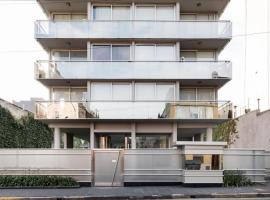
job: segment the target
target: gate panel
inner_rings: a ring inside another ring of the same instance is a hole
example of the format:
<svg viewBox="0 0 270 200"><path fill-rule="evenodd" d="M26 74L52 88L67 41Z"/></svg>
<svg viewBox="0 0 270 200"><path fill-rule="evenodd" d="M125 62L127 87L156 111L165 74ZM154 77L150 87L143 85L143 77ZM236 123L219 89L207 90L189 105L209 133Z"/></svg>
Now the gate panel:
<svg viewBox="0 0 270 200"><path fill-rule="evenodd" d="M94 180L95 186L121 186L123 178L122 177L123 161L122 150L94 150L94 170L95 168L94 176Z"/></svg>

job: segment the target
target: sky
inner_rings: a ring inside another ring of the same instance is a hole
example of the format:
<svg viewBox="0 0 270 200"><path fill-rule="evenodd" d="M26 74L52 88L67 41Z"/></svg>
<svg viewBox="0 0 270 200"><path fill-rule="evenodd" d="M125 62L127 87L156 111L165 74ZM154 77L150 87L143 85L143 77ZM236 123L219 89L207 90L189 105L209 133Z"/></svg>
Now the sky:
<svg viewBox="0 0 270 200"><path fill-rule="evenodd" d="M267 34L269 34L267 23L270 23L267 16L267 4L270 5L270 0L231 0L231 1L220 19L227 20L231 20L233 24L233 39L224 49L218 58L221 60L231 60L233 64L233 79L219 90L219 100L230 100L237 108L237 115L243 114L245 108L249 108L253 110L257 108L257 99L260 99L261 110L270 109L268 102L268 93L269 89L268 84L267 45ZM32 97L41 97L48 100L48 91L44 86L34 79L34 64L35 60L49 59L41 47L34 38L34 22L38 19L47 19L38 5L34 0L23 1L0 0L0 61L0 98L10 101L15 100L17 101L30 99ZM245 35L245 1L247 1L247 38Z"/></svg>

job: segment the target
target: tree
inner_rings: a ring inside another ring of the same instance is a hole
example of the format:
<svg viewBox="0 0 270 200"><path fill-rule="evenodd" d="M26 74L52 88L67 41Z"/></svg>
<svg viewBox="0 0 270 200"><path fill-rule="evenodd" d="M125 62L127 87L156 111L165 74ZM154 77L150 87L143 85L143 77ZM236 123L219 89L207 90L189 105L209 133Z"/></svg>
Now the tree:
<svg viewBox="0 0 270 200"><path fill-rule="evenodd" d="M237 123L238 119L230 119L230 120L219 125L214 129L213 136L213 140L216 141L223 141L227 142L228 147L234 143L239 137L239 135L237 129Z"/></svg>

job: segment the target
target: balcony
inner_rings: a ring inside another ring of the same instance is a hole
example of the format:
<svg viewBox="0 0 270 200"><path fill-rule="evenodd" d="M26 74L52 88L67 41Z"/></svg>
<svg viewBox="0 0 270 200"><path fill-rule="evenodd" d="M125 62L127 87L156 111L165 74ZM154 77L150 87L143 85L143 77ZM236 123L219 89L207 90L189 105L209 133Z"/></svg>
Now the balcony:
<svg viewBox="0 0 270 200"><path fill-rule="evenodd" d="M51 48L57 48L64 44L59 41L59 46L54 42L50 42L51 39L60 39L66 42L78 43L83 40L91 39L100 40L112 39L141 40L163 40L168 41L192 39L205 40L214 39L216 44L210 44L216 48L223 48L226 43L231 39L232 33L232 27L231 22L227 21L137 21L133 20L129 21L55 21L44 21L36 21L35 26L35 36L44 47Z"/></svg>
<svg viewBox="0 0 270 200"><path fill-rule="evenodd" d="M225 120L232 117L231 106L230 102L204 101L176 101L172 102L156 101L137 101L133 102L129 101L102 101L80 102L64 102L66 101L54 102L36 102L36 111L35 116L37 119L46 120L50 119L54 120L58 119L62 120L75 119L108 120L132 120L137 119L166 120L174 120L178 119L183 120Z"/></svg>
<svg viewBox="0 0 270 200"><path fill-rule="evenodd" d="M168 61L37 61L35 64L35 78L42 82L43 84L48 85L61 82L76 80L102 80L106 79L123 80L184 80L188 81L195 80L205 80L214 82L218 85L224 84L232 78L232 69L231 62L225 61L210 62L206 61L200 62L190 62Z"/></svg>

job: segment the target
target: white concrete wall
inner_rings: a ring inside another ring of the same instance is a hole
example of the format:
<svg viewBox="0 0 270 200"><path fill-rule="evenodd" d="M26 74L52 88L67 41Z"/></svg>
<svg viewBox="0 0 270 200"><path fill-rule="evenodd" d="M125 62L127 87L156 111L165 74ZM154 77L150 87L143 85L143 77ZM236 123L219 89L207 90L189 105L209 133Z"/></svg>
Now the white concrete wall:
<svg viewBox="0 0 270 200"><path fill-rule="evenodd" d="M0 175L48 175L69 176L74 178L80 182L91 182L92 177L91 174L91 150L77 150L73 149L68 150L52 149L0 149Z"/></svg>
<svg viewBox="0 0 270 200"><path fill-rule="evenodd" d="M266 150L266 151L270 151L270 136L269 132L270 128L270 110L263 112L258 112L257 110L249 113L238 118L237 127L239 137L233 145L230 146L233 148L262 148Z"/></svg>
<svg viewBox="0 0 270 200"><path fill-rule="evenodd" d="M223 166L224 170L238 170L242 171L244 175L248 177L251 181L256 182L265 182L265 171L266 167L265 162L265 151L263 150L259 150L239 149L225 149L224 152L223 162Z"/></svg>

